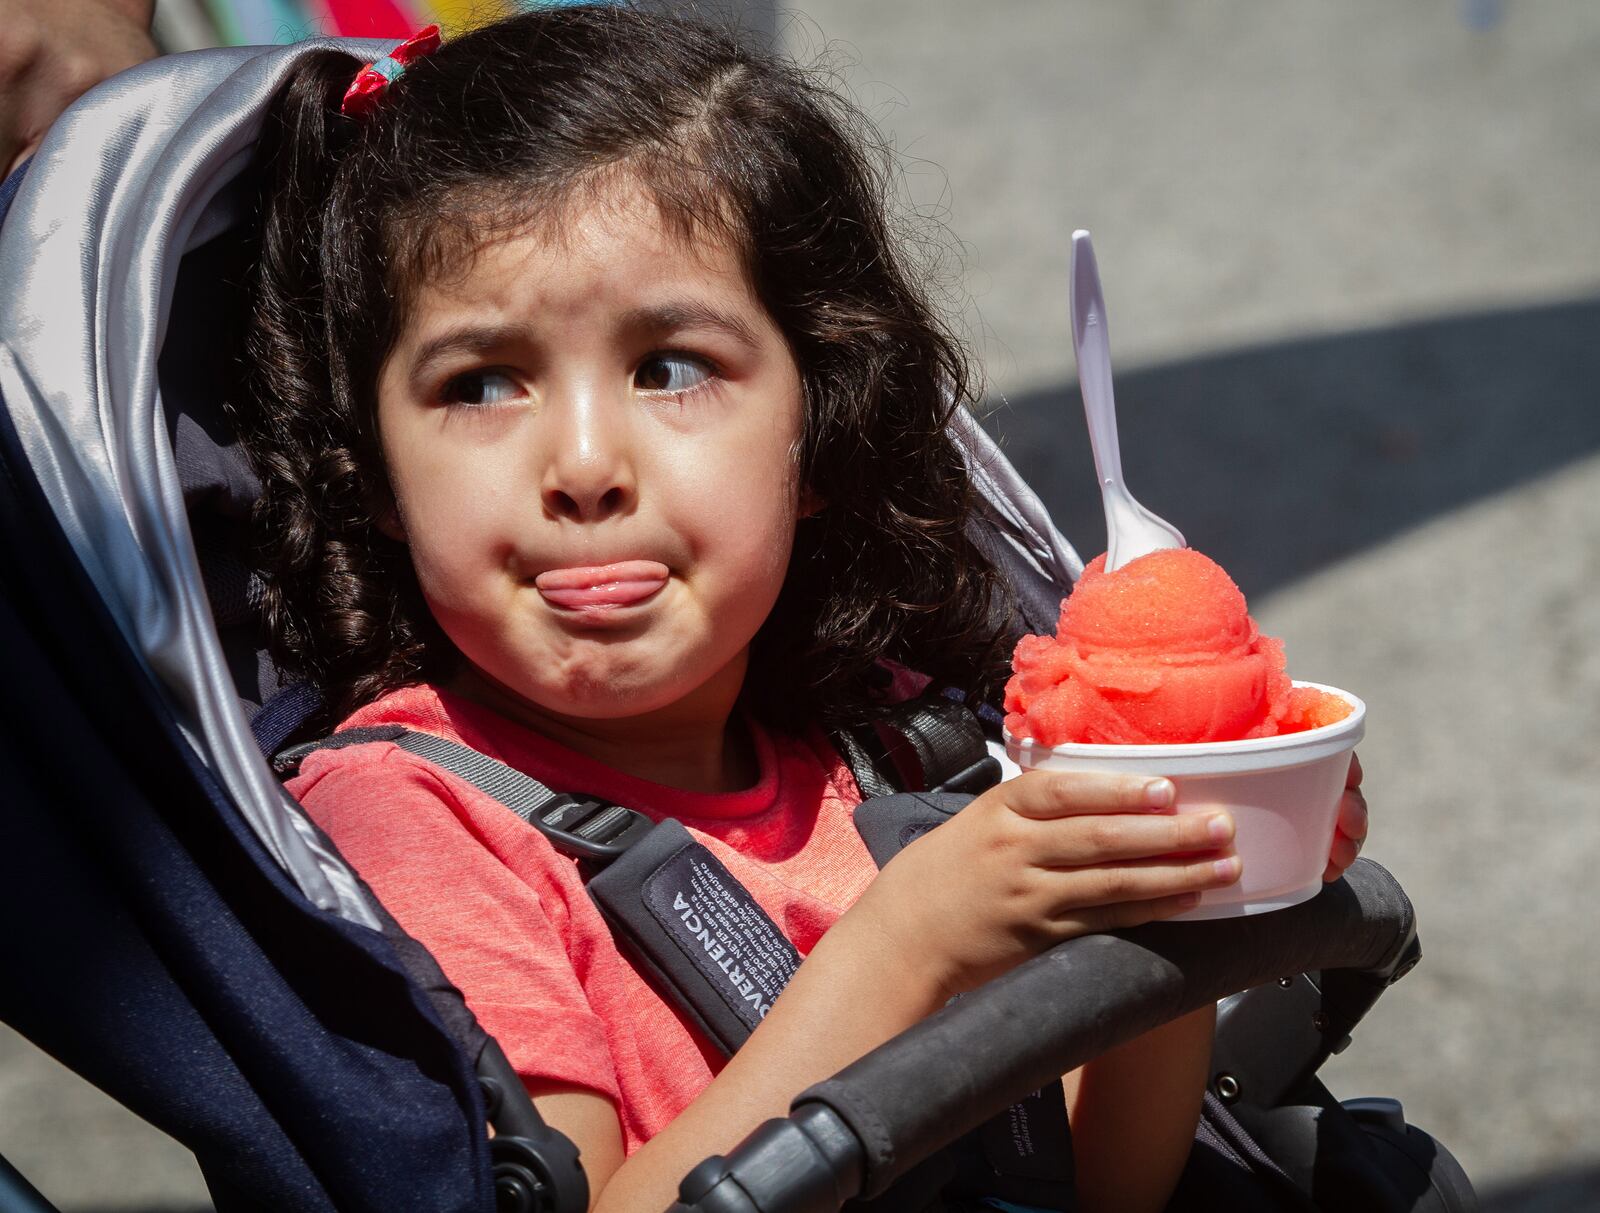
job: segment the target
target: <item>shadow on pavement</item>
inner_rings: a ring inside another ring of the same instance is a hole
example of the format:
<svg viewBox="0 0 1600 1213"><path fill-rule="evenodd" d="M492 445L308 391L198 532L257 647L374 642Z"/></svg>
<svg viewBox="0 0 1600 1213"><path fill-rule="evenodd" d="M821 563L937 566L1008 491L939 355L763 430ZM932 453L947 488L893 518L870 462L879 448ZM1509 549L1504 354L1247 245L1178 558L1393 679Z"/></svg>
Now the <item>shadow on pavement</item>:
<svg viewBox="0 0 1600 1213"><path fill-rule="evenodd" d="M1129 485L1146 506L1180 526L1189 542L1224 565L1249 596L1260 595L1437 516L1555 469L1600 447L1600 298L1297 340L1130 371L1116 378L1123 458ZM998 405L985 423L1048 506L1058 525L1086 558L1104 549L1104 526L1078 391L1075 386L1030 393Z"/></svg>
<svg viewBox="0 0 1600 1213"><path fill-rule="evenodd" d="M1511 1185L1497 1187L1482 1193L1482 1213L1589 1213L1600 1208L1600 1163L1584 1168L1579 1168L1533 1177Z"/></svg>

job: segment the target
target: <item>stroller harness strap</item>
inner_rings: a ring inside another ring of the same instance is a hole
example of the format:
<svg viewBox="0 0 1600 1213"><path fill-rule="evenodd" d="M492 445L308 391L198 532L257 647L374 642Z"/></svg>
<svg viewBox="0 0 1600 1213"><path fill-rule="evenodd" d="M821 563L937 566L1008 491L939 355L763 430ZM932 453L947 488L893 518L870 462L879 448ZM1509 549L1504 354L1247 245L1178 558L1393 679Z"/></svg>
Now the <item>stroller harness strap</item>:
<svg viewBox="0 0 1600 1213"><path fill-rule="evenodd" d="M616 861L651 830L653 823L642 813L581 793L558 792L511 766L449 739L393 725L348 729L278 751L270 760L280 778L290 778L312 752L386 740L461 778L506 807L544 834L561 853L592 866L590 874ZM1000 765L987 749L983 727L974 711L960 700L944 694L927 694L899 705L880 721L834 732L830 737L850 768L865 799L902 793L976 793L1000 781Z"/></svg>
<svg viewBox="0 0 1600 1213"><path fill-rule="evenodd" d="M831 739L849 766L864 797L870 798L904 792L978 792L1000 781L1001 772L997 760L988 751L981 716L951 692L926 694L899 704L878 721L833 732ZM981 708L982 715L987 718L990 709Z"/></svg>
<svg viewBox="0 0 1600 1213"><path fill-rule="evenodd" d="M601 868L623 855L652 829L653 823L644 814L593 797L555 791L517 769L452 740L394 725L343 730L330 737L290 747L273 757L272 765L281 777L293 775L307 755L320 749L339 749L359 744L387 741L467 781L545 835L560 853Z"/></svg>
<svg viewBox="0 0 1600 1213"><path fill-rule="evenodd" d="M588 891L632 962L729 1057L758 1026L803 959L784 933L719 859L674 819L660 822L620 859L588 881Z"/></svg>
<svg viewBox="0 0 1600 1213"><path fill-rule="evenodd" d="M656 823L640 812L585 795L559 792L506 764L449 739L392 725L346 730L281 751L272 761L280 776L293 775L310 752L387 741L470 783L542 833L559 853L579 860L589 891L625 954L728 1057L742 1045L797 969L801 958L791 942L729 870L675 819Z"/></svg>
<svg viewBox="0 0 1600 1213"><path fill-rule="evenodd" d="M509 765L450 739L390 725L346 730L280 751L271 761L279 776L293 775L310 752L388 741L469 783L541 832L559 853L580 861L588 890L627 956L727 1055L732 1056L758 1024L802 961L793 944L721 861L674 819L656 823L640 812L580 793L559 792ZM915 799L897 795L903 787L948 793L987 786L998 780L999 766L987 750L981 724L964 702L941 695L926 695L902 704L882 722L833 736L868 801ZM913 804L924 832L956 809L937 794L931 802ZM865 831L860 813L855 818L880 866L897 847Z"/></svg>

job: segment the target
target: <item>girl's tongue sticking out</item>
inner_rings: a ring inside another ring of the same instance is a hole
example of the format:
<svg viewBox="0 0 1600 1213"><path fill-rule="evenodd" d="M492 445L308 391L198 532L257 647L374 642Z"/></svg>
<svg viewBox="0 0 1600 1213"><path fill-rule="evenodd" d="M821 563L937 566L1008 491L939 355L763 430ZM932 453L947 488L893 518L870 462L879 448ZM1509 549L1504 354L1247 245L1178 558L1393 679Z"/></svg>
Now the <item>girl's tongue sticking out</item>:
<svg viewBox="0 0 1600 1213"><path fill-rule="evenodd" d="M612 609L639 604L654 596L665 586L669 573L667 567L659 562L646 560L631 560L599 566L572 567L549 570L538 575L534 583L544 600L557 608L568 610Z"/></svg>

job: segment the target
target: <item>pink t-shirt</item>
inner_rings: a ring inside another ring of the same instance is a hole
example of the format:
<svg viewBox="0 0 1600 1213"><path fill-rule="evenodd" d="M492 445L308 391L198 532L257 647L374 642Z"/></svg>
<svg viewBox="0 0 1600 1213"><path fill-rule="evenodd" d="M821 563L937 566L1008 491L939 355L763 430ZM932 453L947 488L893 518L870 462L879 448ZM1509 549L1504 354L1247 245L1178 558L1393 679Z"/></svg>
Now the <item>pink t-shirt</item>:
<svg viewBox="0 0 1600 1213"><path fill-rule="evenodd" d="M623 958L570 860L559 855L539 832L469 784L387 741L312 753L288 787L409 933L426 945L526 1081L571 1084L598 1091L615 1101L629 1153L674 1119L709 1082L724 1062L718 1050L660 997ZM568 750L482 707L430 685L395 691L352 715L340 728L398 725L458 741L560 790L582 791L660 819L673 816L721 860L804 955L865 889L877 870L850 817L861 795L848 769L821 734L796 739L751 728L761 773L757 785L735 794L696 794L635 779Z"/></svg>

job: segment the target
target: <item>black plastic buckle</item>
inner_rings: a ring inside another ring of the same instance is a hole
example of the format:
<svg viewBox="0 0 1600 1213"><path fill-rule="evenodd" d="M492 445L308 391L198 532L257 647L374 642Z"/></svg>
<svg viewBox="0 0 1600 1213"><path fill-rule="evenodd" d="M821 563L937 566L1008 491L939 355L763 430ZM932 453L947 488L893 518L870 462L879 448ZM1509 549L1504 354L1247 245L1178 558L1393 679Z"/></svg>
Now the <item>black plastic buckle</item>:
<svg viewBox="0 0 1600 1213"><path fill-rule="evenodd" d="M322 749L335 750L376 741L395 741L407 731L402 726L388 725L342 730L329 736L288 747L274 754L270 760L271 767L280 778L288 779L297 774L304 759L314 752Z"/></svg>
<svg viewBox="0 0 1600 1213"><path fill-rule="evenodd" d="M643 814L602 800L559 792L548 801L526 814L525 819L548 838L560 853L600 866L605 866L621 856L653 827L654 822Z"/></svg>
<svg viewBox="0 0 1600 1213"><path fill-rule="evenodd" d="M489 1038L477 1063L478 1081L484 1097L487 1116L496 1133L490 1143L496 1206L499 1213L583 1213L589 1206L589 1186L575 1145L558 1131L546 1126L498 1044Z"/></svg>
<svg viewBox="0 0 1600 1213"><path fill-rule="evenodd" d="M929 791L977 794L1001 782L1002 768L994 756L987 754Z"/></svg>

